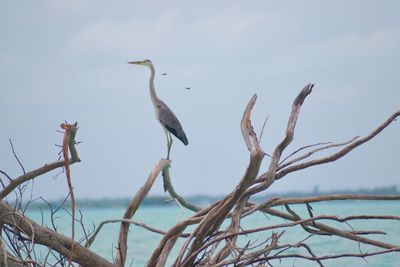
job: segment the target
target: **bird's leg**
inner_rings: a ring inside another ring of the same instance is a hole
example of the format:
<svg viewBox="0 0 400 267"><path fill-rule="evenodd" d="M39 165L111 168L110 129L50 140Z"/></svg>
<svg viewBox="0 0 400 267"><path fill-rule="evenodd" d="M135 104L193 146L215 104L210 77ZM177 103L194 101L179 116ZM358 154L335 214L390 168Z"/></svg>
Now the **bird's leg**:
<svg viewBox="0 0 400 267"><path fill-rule="evenodd" d="M167 159L169 159L169 139L168 132L166 128L164 128L165 134L166 134L167 142Z"/></svg>
<svg viewBox="0 0 400 267"><path fill-rule="evenodd" d="M172 146L173 140L171 135L168 131L167 135L169 136L169 140L167 144L168 146L167 160L168 158L169 160L170 151Z"/></svg>
<svg viewBox="0 0 400 267"><path fill-rule="evenodd" d="M169 161L170 148L171 150L172 142L172 138L170 134L166 128L164 128L165 134L166 134L167 142L167 158Z"/></svg>

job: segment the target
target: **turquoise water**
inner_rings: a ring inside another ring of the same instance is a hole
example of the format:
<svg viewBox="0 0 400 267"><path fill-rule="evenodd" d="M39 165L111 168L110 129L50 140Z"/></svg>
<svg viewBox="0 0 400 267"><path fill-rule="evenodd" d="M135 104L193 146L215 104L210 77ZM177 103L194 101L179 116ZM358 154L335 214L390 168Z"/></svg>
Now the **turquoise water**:
<svg viewBox="0 0 400 267"><path fill-rule="evenodd" d="M344 216L362 214L387 215L395 215L400 216L400 202L380 202L370 201L366 202L354 201L352 202L337 202L312 204L314 215L335 215ZM161 236L143 229L137 226L131 226L128 244L128 263L132 262L132 266L144 266L148 259L160 240ZM166 231L180 220L191 215L191 211L183 210L175 206L166 206L162 207L141 207L132 219ZM314 253L320 256L344 253L370 252L379 250L366 245L336 237L325 237L313 236L305 242L312 247ZM369 220L367 221L353 221L348 224L340 224L325 221L327 224L349 230L383 230L388 235L369 235L368 238L400 245L400 221L393 221ZM400 252L365 258L348 258L324 261L325 266L373 266L396 267L400 266ZM119 223L112 223L104 226L91 248L97 253L111 261L115 252L119 228ZM82 209L84 223L87 231L93 231L93 225L98 225L102 221L122 218L124 211L121 207L113 209ZM258 213L242 221L242 229L247 229L281 223L286 221ZM292 229L279 229L274 231L280 232L286 230L280 240L280 244L295 243L309 236L299 226ZM64 211L60 211L57 215L56 222L59 232L70 235L70 216ZM299 259L288 259L281 262L275 261L275 266L318 266L317 264ZM249 240L256 240L260 242L271 236L271 230L251 235L241 238L240 242L244 244ZM39 223L43 220L39 209L26 214ZM301 215L306 215L307 211L304 205L291 205L293 209ZM43 216L44 224L50 225L49 211L44 211ZM176 248L170 257L171 263L178 250L179 246L183 243L182 239L177 242ZM84 237L83 232L77 230L76 239ZM307 255L304 249L295 249L290 252L302 252ZM283 211L283 208L277 207L275 208ZM75 227L80 228L79 223Z"/></svg>

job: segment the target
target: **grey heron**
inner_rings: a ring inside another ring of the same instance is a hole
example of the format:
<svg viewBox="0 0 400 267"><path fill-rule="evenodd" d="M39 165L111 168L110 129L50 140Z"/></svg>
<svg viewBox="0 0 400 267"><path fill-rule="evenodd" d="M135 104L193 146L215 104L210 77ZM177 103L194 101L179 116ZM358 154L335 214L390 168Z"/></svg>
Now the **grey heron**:
<svg viewBox="0 0 400 267"><path fill-rule="evenodd" d="M151 61L147 59L140 61L127 62L130 64L133 64L146 66L150 68L151 74L149 81L149 87L151 99L155 110L155 114L157 119L160 123L164 130L167 138L167 159L169 159L170 152L173 141L171 135L171 133L179 139L184 145L188 145L188 140L184 131L177 117L172 111L163 101L159 99L155 91L154 83L155 71L154 67Z"/></svg>

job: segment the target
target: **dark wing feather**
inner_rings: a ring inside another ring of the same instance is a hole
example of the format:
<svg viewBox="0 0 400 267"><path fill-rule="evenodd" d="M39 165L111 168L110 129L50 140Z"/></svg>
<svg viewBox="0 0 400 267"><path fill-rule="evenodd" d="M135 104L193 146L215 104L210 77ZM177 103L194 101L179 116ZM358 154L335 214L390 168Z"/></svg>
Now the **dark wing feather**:
<svg viewBox="0 0 400 267"><path fill-rule="evenodd" d="M172 111L163 101L159 100L157 107L158 118L163 126L171 133L184 143L182 144L188 145L188 141L185 133L179 121L175 115Z"/></svg>

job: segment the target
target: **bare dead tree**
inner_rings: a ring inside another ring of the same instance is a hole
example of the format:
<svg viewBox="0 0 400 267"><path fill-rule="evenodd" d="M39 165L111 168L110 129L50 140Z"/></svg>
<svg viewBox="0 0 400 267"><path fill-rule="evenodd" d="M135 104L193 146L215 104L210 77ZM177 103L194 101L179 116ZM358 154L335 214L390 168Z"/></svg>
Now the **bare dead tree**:
<svg viewBox="0 0 400 267"><path fill-rule="evenodd" d="M0 175L7 181L0 180L3 188L0 192L0 224L1 228L0 259L0 266L67 266L68 262L82 266L126 266L127 252L129 248L127 241L130 225L135 224L146 230L160 234L162 238L147 262L147 267L165 266L168 259L175 266L271 266L280 260L289 259L299 259L312 262L319 266L324 266L325 261L339 258L354 257L365 258L383 254L400 252L400 245L385 242L376 237L387 233L378 228L373 230L357 229L351 223L355 221L396 221L400 223L400 216L394 214L378 215L355 214L344 217L326 214L314 214L311 204L319 202L356 200L396 201L400 200L400 196L358 195L349 194L316 196L297 198L271 198L258 203L251 201L251 197L258 193L266 191L274 183L292 173L314 166L333 162L341 158L356 148L371 140L400 116L400 111L395 112L380 125L364 137L356 137L346 142L334 143L318 143L299 148L282 159L282 155L293 140L297 122L303 102L311 94L314 84L308 84L300 92L293 102L285 134L272 153L268 167L264 170L263 162L265 154L251 123L251 113L258 96L251 97L244 111L241 123L241 130L245 144L249 152L249 163L236 187L222 199L205 207L201 207L190 202L176 192L170 179L169 160L161 159L156 165L143 185L131 200L123 217L102 222L92 231L88 231L83 224L82 213L80 219L75 218L74 207L71 211L72 223L78 222L85 235L80 238L68 237L59 233L52 217L62 208L49 206L52 218L50 227L31 220L24 214L29 205L23 207L21 200L28 182L54 169L65 168L70 180L69 167L80 161L75 145L76 124L64 124L64 128L70 132L64 134L63 147L63 160L52 162L32 171L26 172L12 147L13 154L24 172L21 176L13 179L4 171L0 171ZM183 207L195 212L192 216L177 223L169 229L163 230L133 220L135 213L150 190L161 172L165 187L169 195ZM375 250L326 255L318 255L315 248L307 241L313 236L338 238L348 240L357 244L366 244ZM93 252L90 247L106 223L120 223L117 249L112 262ZM243 229L242 220L255 214L260 213L285 220L280 223L272 223L259 227ZM294 227L301 227L306 237L299 240L284 241L283 237ZM37 246L47 247L48 251L47 256L41 259L35 253ZM309 215L300 215L293 209L293 205L304 205ZM337 148L337 151L323 157L309 159L319 152ZM177 254L170 254L179 238L185 239ZM8 199L13 192L18 200L11 203ZM72 187L69 182L72 206L74 206ZM348 226L347 228L337 227L337 223ZM253 235L264 236L261 241Z"/></svg>

